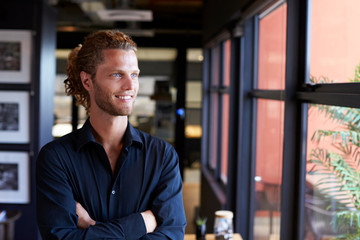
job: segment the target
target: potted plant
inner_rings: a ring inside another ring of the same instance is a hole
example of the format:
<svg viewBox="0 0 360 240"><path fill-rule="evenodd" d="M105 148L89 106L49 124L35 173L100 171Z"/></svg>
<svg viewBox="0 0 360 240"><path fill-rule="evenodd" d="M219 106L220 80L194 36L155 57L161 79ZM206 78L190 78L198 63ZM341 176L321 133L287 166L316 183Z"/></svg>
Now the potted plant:
<svg viewBox="0 0 360 240"><path fill-rule="evenodd" d="M332 224L333 228L337 234L336 239L360 239L360 173L359 169L360 163L360 110L352 108L336 106L316 105L311 104L309 108L317 108L318 112L323 112L331 121L335 121L341 124L341 128L333 130L319 129L314 132L311 141L319 143L327 139L331 139L331 147L325 149L319 145L311 150L309 162L314 167L307 173L320 177L318 181L314 186L315 190L320 192L320 194L326 198L329 205L324 210L329 211L330 207L333 218ZM352 82L360 82L360 64L355 69L355 77ZM323 78L318 81L312 77L311 82L317 82L326 83L330 82L328 78Z"/></svg>
<svg viewBox="0 0 360 240"><path fill-rule="evenodd" d="M196 239L199 240L205 240L206 230L206 226L207 218L205 217L199 217L201 216L197 217L196 222Z"/></svg>

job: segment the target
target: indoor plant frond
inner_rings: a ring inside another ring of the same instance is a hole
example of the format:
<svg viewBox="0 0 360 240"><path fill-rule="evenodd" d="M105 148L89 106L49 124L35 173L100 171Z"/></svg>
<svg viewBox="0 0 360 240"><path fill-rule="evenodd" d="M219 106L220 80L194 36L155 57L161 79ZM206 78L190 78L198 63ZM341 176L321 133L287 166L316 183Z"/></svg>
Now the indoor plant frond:
<svg viewBox="0 0 360 240"><path fill-rule="evenodd" d="M323 130L319 129L314 132L312 137L311 140L319 142L326 137L331 136L332 138L332 143L335 143L340 136L341 140L341 144L345 145L349 145L349 142L359 147L360 147L360 132L350 130L346 131L346 130L341 131L331 130Z"/></svg>
<svg viewBox="0 0 360 240"><path fill-rule="evenodd" d="M336 106L320 105L310 105L310 109L311 107L315 107L317 108L319 112L324 112L327 117L332 120L338 123L343 125L348 130L359 131L360 129L360 109Z"/></svg>
<svg viewBox="0 0 360 240"><path fill-rule="evenodd" d="M344 160L340 154L328 152L320 148L317 148L311 151L310 162L318 166L308 174L311 174L321 176L317 183L315 185L319 190L322 194L323 193L326 197L336 199L338 202L341 198L341 202L346 205L360 209L360 198L359 200L360 186L359 184L360 180L360 173L356 171L348 164Z"/></svg>
<svg viewBox="0 0 360 240"><path fill-rule="evenodd" d="M327 119L339 125L336 130L319 129L314 132L311 139L317 145L310 151L309 167L311 167L309 174L317 176L317 181L314 186L313 190L321 193L325 199L329 199L323 209L330 211L334 217L333 222L338 230L339 235L336 236L337 239L360 239L360 141L360 109L337 106L309 104L309 109L314 108L320 113L323 113ZM315 84L334 83L327 77L322 76L318 78L311 76L309 82ZM360 64L358 64L355 69L354 79L349 80L352 82L360 82ZM327 149L321 147L324 140L330 144Z"/></svg>

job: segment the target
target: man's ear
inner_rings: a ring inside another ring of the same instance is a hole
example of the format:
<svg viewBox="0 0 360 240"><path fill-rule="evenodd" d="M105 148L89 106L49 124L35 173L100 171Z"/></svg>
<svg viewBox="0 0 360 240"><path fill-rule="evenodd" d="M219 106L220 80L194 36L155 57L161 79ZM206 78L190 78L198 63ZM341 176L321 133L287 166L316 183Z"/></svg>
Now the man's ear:
<svg viewBox="0 0 360 240"><path fill-rule="evenodd" d="M80 77L84 88L89 91L92 85L91 77L90 74L87 73L83 71L80 72Z"/></svg>

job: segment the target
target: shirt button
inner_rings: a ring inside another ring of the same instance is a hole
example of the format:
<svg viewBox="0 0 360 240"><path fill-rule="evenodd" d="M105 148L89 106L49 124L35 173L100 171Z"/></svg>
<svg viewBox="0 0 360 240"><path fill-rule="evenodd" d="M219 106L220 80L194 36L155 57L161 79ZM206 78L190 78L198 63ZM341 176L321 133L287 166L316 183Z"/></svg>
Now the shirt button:
<svg viewBox="0 0 360 240"><path fill-rule="evenodd" d="M114 195L116 193L115 190L112 190L111 194L112 193Z"/></svg>

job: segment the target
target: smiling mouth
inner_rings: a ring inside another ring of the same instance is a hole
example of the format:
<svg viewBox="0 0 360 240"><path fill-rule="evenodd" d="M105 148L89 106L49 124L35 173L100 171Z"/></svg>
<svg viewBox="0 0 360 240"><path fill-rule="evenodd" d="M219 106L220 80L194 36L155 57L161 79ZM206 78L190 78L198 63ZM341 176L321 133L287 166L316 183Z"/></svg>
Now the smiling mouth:
<svg viewBox="0 0 360 240"><path fill-rule="evenodd" d="M129 100L133 97L129 96L118 96L116 95L115 97L122 100Z"/></svg>

